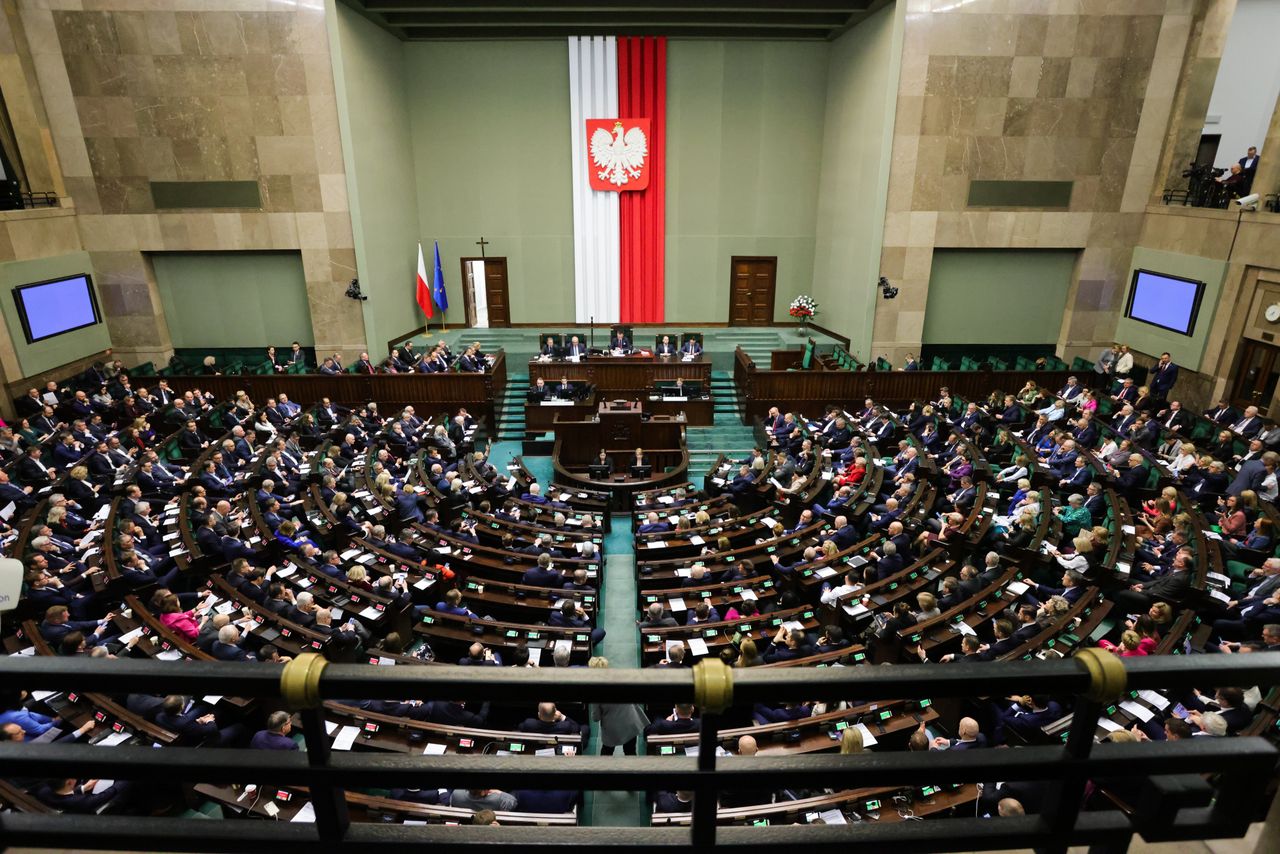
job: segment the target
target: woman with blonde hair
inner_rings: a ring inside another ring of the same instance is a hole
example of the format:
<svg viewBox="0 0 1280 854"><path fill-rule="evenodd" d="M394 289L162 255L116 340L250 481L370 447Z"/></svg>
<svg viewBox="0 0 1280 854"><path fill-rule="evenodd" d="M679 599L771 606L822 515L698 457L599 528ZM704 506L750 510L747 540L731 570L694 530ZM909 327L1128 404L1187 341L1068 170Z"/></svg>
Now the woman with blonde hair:
<svg viewBox="0 0 1280 854"><path fill-rule="evenodd" d="M83 465L76 465L70 471L64 489L66 497L80 506L82 516L88 517L95 513L103 502L99 497L99 487L88 480L88 468Z"/></svg>
<svg viewBox="0 0 1280 854"><path fill-rule="evenodd" d="M1181 476L1183 472L1197 465L1198 461L1198 456L1196 447L1191 442L1184 442L1179 446L1177 454L1170 463L1170 471L1176 477Z"/></svg>
<svg viewBox="0 0 1280 854"><path fill-rule="evenodd" d="M759 666L765 663L759 654L758 647L754 639L748 637L742 640L739 646L739 655L733 665L736 668L741 668Z"/></svg>
<svg viewBox="0 0 1280 854"><path fill-rule="evenodd" d="M364 590L372 590L373 586L369 583L366 570L363 566L355 565L348 569L346 573L346 578L349 584Z"/></svg>
<svg viewBox="0 0 1280 854"><path fill-rule="evenodd" d="M856 726L848 726L843 732L841 736L840 747L840 755L844 755L859 754L864 752L864 740L861 730Z"/></svg>
<svg viewBox="0 0 1280 854"><path fill-rule="evenodd" d="M828 539L823 542L821 548L823 558L828 559L836 557L840 551L838 545L832 540Z"/></svg>
<svg viewBox="0 0 1280 854"><path fill-rule="evenodd" d="M609 704L593 704L591 708L591 719L600 723L600 732L601 755L614 755L618 746L622 746L625 755L637 756L637 739L650 723L642 707L636 704ZM588 668L606 669L610 666L608 659L602 656L594 656L588 660Z"/></svg>
<svg viewBox="0 0 1280 854"><path fill-rule="evenodd" d="M705 510L699 509L694 516L694 522L696 526L701 527L708 525L711 520L710 514Z"/></svg>

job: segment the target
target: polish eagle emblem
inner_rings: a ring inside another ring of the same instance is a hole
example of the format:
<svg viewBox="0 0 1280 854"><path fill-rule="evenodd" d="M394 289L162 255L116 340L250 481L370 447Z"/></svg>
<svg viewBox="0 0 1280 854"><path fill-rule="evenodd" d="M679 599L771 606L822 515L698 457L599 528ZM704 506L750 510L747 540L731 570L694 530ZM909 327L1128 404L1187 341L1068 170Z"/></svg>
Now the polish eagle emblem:
<svg viewBox="0 0 1280 854"><path fill-rule="evenodd" d="M589 133L590 183L594 189L615 191L644 189L648 182L647 162L649 153L648 120L612 120L612 130L609 126L610 120L588 120Z"/></svg>

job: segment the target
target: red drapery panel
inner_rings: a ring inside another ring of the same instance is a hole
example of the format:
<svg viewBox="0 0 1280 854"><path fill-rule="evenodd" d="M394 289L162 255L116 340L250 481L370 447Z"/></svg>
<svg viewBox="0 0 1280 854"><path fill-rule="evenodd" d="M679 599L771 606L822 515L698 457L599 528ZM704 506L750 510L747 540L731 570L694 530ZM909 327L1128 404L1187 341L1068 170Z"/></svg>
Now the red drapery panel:
<svg viewBox="0 0 1280 854"><path fill-rule="evenodd" d="M621 272L620 315L623 323L660 322L664 320L666 41L666 37L619 37L617 41L619 94L619 116L623 118L650 118L649 186L642 191L620 193Z"/></svg>

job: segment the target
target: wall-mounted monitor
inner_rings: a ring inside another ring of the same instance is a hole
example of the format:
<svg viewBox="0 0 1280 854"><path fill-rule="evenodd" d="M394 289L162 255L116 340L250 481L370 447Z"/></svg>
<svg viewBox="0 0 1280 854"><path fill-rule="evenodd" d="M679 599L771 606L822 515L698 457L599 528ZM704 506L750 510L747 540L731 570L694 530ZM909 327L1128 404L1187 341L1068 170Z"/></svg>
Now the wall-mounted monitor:
<svg viewBox="0 0 1280 854"><path fill-rule="evenodd" d="M1142 269L1134 271L1125 312L1126 317L1184 335L1191 335L1194 330L1205 287L1204 282Z"/></svg>
<svg viewBox="0 0 1280 854"><path fill-rule="evenodd" d="M22 285L12 290L27 342L32 343L100 323L101 319L90 276L85 274Z"/></svg>

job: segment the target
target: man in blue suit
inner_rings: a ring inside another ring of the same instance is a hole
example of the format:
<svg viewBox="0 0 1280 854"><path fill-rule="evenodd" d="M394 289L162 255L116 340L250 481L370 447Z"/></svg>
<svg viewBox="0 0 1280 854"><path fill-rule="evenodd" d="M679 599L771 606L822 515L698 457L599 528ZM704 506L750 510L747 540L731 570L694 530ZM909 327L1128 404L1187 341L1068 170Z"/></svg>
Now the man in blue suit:
<svg viewBox="0 0 1280 854"><path fill-rule="evenodd" d="M1148 380L1148 384L1153 397L1158 400L1165 400L1176 382L1178 374L1178 367L1171 360L1169 352L1163 352L1159 361L1153 368Z"/></svg>
<svg viewBox="0 0 1280 854"><path fill-rule="evenodd" d="M696 356L702 352L702 348L698 341L692 337L688 337L681 349L682 356Z"/></svg>
<svg viewBox="0 0 1280 854"><path fill-rule="evenodd" d="M422 509L419 503L418 497L414 492L412 486L407 483L402 486L401 490L395 494L395 503L397 508L399 520L403 522L423 522L424 518Z"/></svg>

